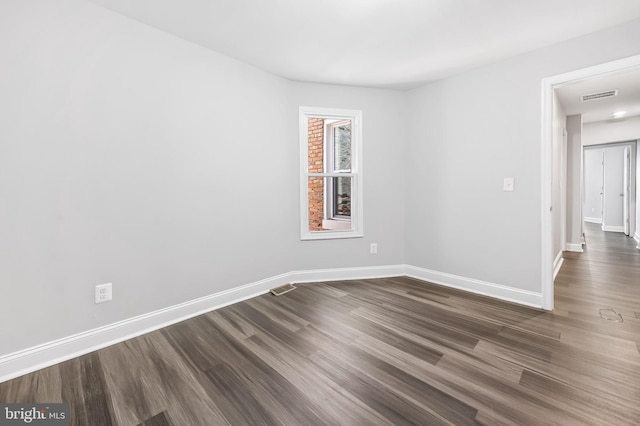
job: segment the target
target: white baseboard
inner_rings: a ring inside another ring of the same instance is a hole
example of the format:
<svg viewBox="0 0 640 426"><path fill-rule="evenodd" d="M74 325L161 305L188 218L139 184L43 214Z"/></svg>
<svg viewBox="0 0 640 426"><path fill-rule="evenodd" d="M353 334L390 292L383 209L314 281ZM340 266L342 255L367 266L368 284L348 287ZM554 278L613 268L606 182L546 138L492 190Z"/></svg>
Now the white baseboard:
<svg viewBox="0 0 640 426"><path fill-rule="evenodd" d="M266 293L270 289L284 284L288 282L285 274L235 288L151 312L73 335L0 357L0 382L85 354L158 329L184 320L215 309Z"/></svg>
<svg viewBox="0 0 640 426"><path fill-rule="evenodd" d="M519 289L502 285L456 275L430 270L409 265L405 265L405 275L433 283L442 285L474 293L488 296L507 301L538 308L542 308L542 294L540 293Z"/></svg>
<svg viewBox="0 0 640 426"><path fill-rule="evenodd" d="M566 251L575 252L584 252L583 246L582 243L580 244L566 243L565 249Z"/></svg>
<svg viewBox="0 0 640 426"><path fill-rule="evenodd" d="M297 283L380 278L399 276L407 276L446 286L538 308L542 307L542 294L455 275L407 265L380 266L299 271L293 271L148 313L9 354L0 356L0 383L23 375L167 326L222 307L266 293L272 288L288 283Z"/></svg>
<svg viewBox="0 0 640 426"><path fill-rule="evenodd" d="M624 226L618 226L602 225L602 230L608 232L624 232Z"/></svg>
<svg viewBox="0 0 640 426"><path fill-rule="evenodd" d="M553 277L554 281L557 276L564 261L562 251L560 251L554 260L553 265Z"/></svg>
<svg viewBox="0 0 640 426"><path fill-rule="evenodd" d="M585 217L584 220L586 222L601 224L603 219L599 218Z"/></svg>
<svg viewBox="0 0 640 426"><path fill-rule="evenodd" d="M349 268L324 269L318 270L294 271L286 274L289 283L306 283L330 281L383 278L401 276L405 275L404 265L387 265L385 266L357 267Z"/></svg>
<svg viewBox="0 0 640 426"><path fill-rule="evenodd" d="M70 336L6 355L0 357L0 383L55 364L138 336L222 307L266 293L272 288L288 283L316 282L321 281L380 278L405 275L403 264L393 266L382 266L300 271L294 271L262 280L148 313Z"/></svg>

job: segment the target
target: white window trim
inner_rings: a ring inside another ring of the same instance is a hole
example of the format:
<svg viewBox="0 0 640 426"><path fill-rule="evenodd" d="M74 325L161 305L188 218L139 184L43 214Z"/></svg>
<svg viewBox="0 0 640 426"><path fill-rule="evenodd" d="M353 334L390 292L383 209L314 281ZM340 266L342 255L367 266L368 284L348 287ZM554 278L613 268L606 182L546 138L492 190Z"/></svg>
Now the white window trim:
<svg viewBox="0 0 640 426"><path fill-rule="evenodd" d="M334 198L335 194L334 184L334 180L327 180L325 184L324 196L325 210L328 213L323 222L323 228L330 230L342 230L351 228L351 217L337 214L335 210ZM346 123L353 123L349 118L344 120L338 120L325 124L324 133L324 146L325 146L323 162L325 166L325 173L335 173L334 177L349 177L344 173L352 173L352 168L345 170L335 170L333 166L335 161L335 149L334 128L342 125ZM348 226L344 223L333 224L337 221L348 222ZM353 137L351 139L353 148Z"/></svg>
<svg viewBox="0 0 640 426"><path fill-rule="evenodd" d="M312 107L306 107L300 106L299 111L300 171L300 196L301 240L308 240L355 238L363 237L363 196L362 161L362 112L358 110ZM352 132L351 173L308 173L308 118L326 118L340 120L352 120ZM351 229L337 229L313 232L309 230L308 193L308 183L309 177L331 177L336 176L353 176L352 186L351 209Z"/></svg>

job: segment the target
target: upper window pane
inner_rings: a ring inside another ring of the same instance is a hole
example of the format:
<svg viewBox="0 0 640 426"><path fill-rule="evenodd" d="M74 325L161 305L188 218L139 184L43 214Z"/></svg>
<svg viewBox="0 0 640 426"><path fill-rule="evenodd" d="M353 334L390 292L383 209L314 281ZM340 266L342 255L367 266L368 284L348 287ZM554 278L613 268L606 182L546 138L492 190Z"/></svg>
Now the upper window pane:
<svg viewBox="0 0 640 426"><path fill-rule="evenodd" d="M344 121L333 125L332 126L333 145L334 157L334 171L351 171L351 121Z"/></svg>
<svg viewBox="0 0 640 426"><path fill-rule="evenodd" d="M323 173L325 170L324 166L325 148L325 118L313 117L307 119L308 129L308 169L310 173Z"/></svg>

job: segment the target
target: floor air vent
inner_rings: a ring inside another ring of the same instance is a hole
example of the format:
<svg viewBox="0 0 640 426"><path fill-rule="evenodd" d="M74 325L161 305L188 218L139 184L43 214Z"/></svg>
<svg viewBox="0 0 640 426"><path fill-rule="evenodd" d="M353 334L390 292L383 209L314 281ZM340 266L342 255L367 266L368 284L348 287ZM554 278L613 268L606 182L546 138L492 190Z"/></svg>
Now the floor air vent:
<svg viewBox="0 0 640 426"><path fill-rule="evenodd" d="M611 90L594 93L582 95L581 98L582 102L584 102L594 100L611 97L619 95L618 94L618 89L613 89L615 90Z"/></svg>
<svg viewBox="0 0 640 426"><path fill-rule="evenodd" d="M290 284L286 284L272 289L270 291L273 295L278 296L282 295L286 293L295 289L296 288L294 285Z"/></svg>

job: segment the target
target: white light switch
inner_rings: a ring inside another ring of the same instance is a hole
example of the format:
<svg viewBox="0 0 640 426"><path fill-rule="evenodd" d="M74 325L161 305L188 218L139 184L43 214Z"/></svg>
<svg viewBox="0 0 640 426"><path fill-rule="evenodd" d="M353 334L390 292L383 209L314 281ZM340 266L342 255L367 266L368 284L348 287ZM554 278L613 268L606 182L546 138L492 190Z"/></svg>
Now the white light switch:
<svg viewBox="0 0 640 426"><path fill-rule="evenodd" d="M514 178L504 178L503 189L503 191L514 191Z"/></svg>

